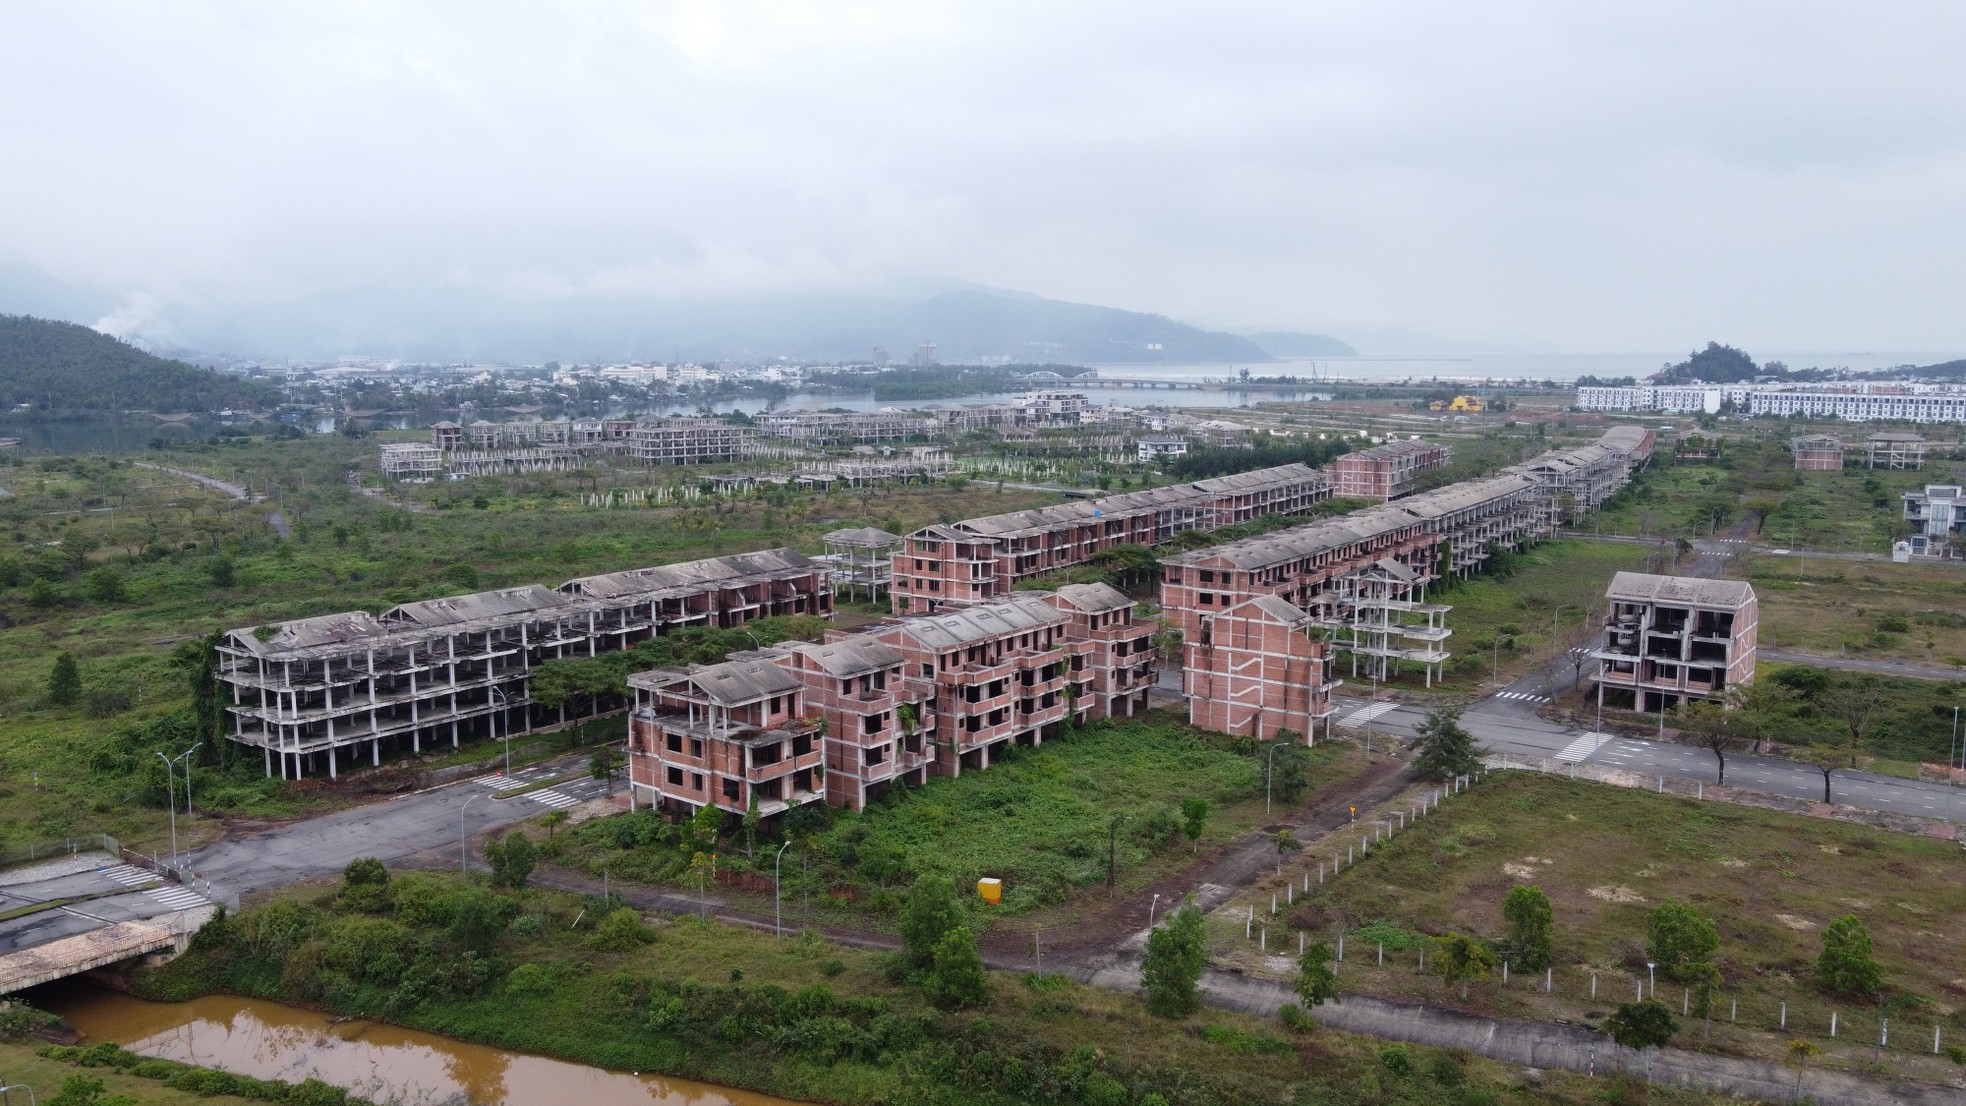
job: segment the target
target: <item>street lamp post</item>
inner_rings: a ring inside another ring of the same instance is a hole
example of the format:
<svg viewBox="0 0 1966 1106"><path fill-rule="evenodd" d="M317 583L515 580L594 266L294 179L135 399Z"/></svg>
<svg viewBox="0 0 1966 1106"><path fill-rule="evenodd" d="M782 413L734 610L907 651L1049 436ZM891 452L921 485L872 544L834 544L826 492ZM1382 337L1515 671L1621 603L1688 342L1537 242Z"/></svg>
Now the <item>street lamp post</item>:
<svg viewBox="0 0 1966 1106"><path fill-rule="evenodd" d="M0 1096L8 1095L12 1090L23 1090L29 1094L30 1106L38 1106L38 1102L31 1087L24 1084L5 1084L4 1080L0 1080Z"/></svg>
<svg viewBox="0 0 1966 1106"><path fill-rule="evenodd" d="M474 795L466 800L460 808L460 873L468 872L468 854L466 848L467 834L465 826L465 813L468 809L470 803L484 797L483 795Z"/></svg>
<svg viewBox="0 0 1966 1106"><path fill-rule="evenodd" d="M175 802L174 765L181 761L187 777L187 818L191 815L190 787L188 759L204 743L198 742L175 758L169 757L160 751L155 753L166 763L167 775L167 796L170 815L172 864L173 868L177 867L179 851L175 823Z"/></svg>
<svg viewBox="0 0 1966 1106"><path fill-rule="evenodd" d="M1656 963L1648 961L1647 965L1648 969L1649 992L1652 997L1656 997Z"/></svg>
<svg viewBox="0 0 1966 1106"><path fill-rule="evenodd" d="M504 720L504 726L500 726L500 717L509 711L509 701L502 689L493 686L486 689L492 694L498 696L500 707L500 714L493 716L494 736L498 736L498 731L503 729L503 775L509 780L511 776L509 739L509 719Z"/></svg>
<svg viewBox="0 0 1966 1106"><path fill-rule="evenodd" d="M173 761L163 753L159 751L155 753L166 764L167 774L167 803L170 814L170 826L172 863L175 867L177 852L177 837L175 827L175 793L173 767Z"/></svg>
<svg viewBox="0 0 1966 1106"><path fill-rule="evenodd" d="M1150 903L1149 921L1148 930L1151 934L1155 911L1160 894L1155 892Z"/></svg>
<svg viewBox="0 0 1966 1106"><path fill-rule="evenodd" d="M777 852L774 862L774 929L775 937L782 938L782 893L780 879L782 868L782 855L792 842L789 835Z"/></svg>

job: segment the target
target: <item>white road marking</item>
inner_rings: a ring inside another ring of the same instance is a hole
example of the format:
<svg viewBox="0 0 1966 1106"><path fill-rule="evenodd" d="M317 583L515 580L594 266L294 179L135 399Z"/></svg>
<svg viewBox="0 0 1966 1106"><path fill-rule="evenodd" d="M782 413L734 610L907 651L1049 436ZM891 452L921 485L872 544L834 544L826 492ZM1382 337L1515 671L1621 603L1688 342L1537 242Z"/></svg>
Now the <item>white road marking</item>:
<svg viewBox="0 0 1966 1106"><path fill-rule="evenodd" d="M1398 708L1398 703L1389 701L1372 704L1361 708L1338 722L1339 727L1357 727L1380 717Z"/></svg>
<svg viewBox="0 0 1966 1106"><path fill-rule="evenodd" d="M196 893L174 886L144 892L145 896L168 907L178 910L194 908L205 905L207 900Z"/></svg>
<svg viewBox="0 0 1966 1106"><path fill-rule="evenodd" d="M1556 760L1575 763L1582 761L1615 739L1613 735L1600 733L1586 733L1569 744L1556 755Z"/></svg>
<svg viewBox="0 0 1966 1106"><path fill-rule="evenodd" d="M551 788L548 788L529 793L526 797L532 798L556 809L563 809L577 804L581 801Z"/></svg>

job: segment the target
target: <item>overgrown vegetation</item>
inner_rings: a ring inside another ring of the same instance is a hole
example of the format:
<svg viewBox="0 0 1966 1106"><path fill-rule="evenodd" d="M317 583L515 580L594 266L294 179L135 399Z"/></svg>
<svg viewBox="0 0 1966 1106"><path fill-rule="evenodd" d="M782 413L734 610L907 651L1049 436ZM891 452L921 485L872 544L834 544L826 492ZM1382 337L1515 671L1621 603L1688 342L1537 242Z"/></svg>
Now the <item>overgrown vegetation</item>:
<svg viewBox="0 0 1966 1106"><path fill-rule="evenodd" d="M405 873L386 879L384 895L348 894L353 886L285 900L206 926L187 955L139 977L146 994L172 1000L220 989L251 996L315 1002L337 1012L374 1016L464 1039L624 1070L662 1072L817 1101L910 1104L1277 1104L1339 1100L1402 1106L1437 1103L1443 1087L1487 1102L1504 1087L1501 1070L1464 1057L1417 1048L1397 1071L1385 1064L1379 1043L1330 1031L1284 1039L1258 1019L1217 1012L1206 1025L1150 1017L1135 997L1091 990L1059 977L972 974L984 993L974 1001L937 1003L939 982L912 983L906 958L681 919L653 929L648 940L619 944L579 920L605 904L547 892L504 893L451 876ZM1553 1073L1540 1089L1511 1092L1530 1102L1580 1102L1585 1081Z"/></svg>

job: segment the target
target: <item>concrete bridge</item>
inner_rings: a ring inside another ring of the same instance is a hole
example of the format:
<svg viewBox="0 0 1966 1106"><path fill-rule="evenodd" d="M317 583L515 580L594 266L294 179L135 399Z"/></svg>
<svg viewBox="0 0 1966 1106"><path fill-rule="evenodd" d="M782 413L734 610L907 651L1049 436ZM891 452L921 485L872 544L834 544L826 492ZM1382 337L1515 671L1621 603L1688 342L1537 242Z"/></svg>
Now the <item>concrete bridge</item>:
<svg viewBox="0 0 1966 1106"><path fill-rule="evenodd" d="M207 896L164 877L159 872L102 850L79 851L65 856L0 872L0 995L157 953L182 951L197 928L213 914L213 903Z"/></svg>

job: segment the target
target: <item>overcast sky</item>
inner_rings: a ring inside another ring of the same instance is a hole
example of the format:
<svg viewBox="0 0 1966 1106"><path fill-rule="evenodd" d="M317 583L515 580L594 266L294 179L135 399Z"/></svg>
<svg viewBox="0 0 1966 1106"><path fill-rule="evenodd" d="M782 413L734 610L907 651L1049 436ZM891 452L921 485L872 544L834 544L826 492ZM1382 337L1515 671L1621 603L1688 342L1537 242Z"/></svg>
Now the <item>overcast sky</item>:
<svg viewBox="0 0 1966 1106"><path fill-rule="evenodd" d="M144 304L194 302L235 308L365 282L479 285L556 295L859 287L926 272L1227 327L1410 328L1575 350L1682 350L1713 338L1766 349L1931 350L1966 347L1966 66L1966 5L1947 3L1338 4L782 3L106 3L24 0L9 5L0 45L0 251Z"/></svg>

